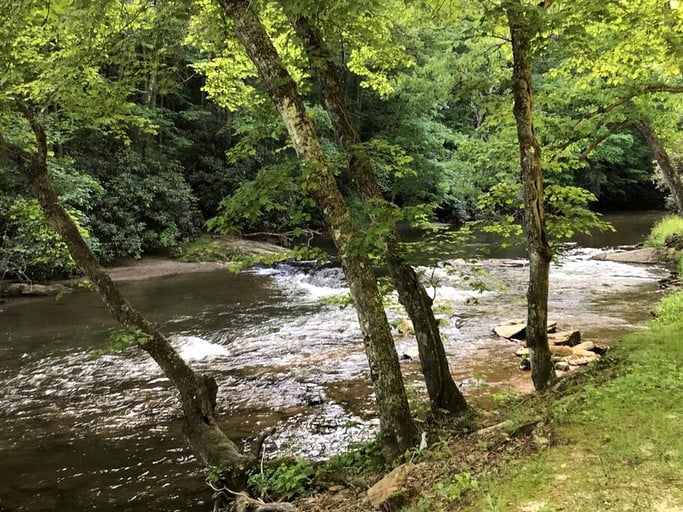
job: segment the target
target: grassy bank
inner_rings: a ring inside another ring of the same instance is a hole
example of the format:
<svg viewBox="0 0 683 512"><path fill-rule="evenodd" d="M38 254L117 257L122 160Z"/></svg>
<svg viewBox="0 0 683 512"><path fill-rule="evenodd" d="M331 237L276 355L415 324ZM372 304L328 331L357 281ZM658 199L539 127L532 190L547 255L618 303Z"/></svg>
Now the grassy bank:
<svg viewBox="0 0 683 512"><path fill-rule="evenodd" d="M626 336L621 343L598 363L561 381L547 393L522 397L498 396L498 407L478 410L476 416L458 424L446 422L428 427L429 448L406 454L408 477L394 497L382 510L410 512L599 512L606 511L670 512L683 510L683 320L672 321L661 319L653 321L649 329ZM364 490L382 475L371 476L365 471L375 459L367 453L344 464L337 464L336 478L322 480L311 470L311 484L323 493L297 501L302 510L313 512L369 512L376 509L369 503ZM674 311L665 311L665 318L673 317Z"/></svg>
<svg viewBox="0 0 683 512"><path fill-rule="evenodd" d="M558 397L547 398L545 403L538 402L518 414L537 414L539 408L545 408L545 419L551 426L550 444L531 457L510 460L480 481L480 491L470 496L468 511L534 511L538 512L571 511L683 511L683 370L683 321L657 322L648 330L627 336L606 361L578 378Z"/></svg>
<svg viewBox="0 0 683 512"><path fill-rule="evenodd" d="M468 505L457 508L469 511L517 511L537 512L582 511L683 511L683 291L679 289L668 294L656 308L657 317L647 330L626 336L604 361L568 382L561 393L536 399L517 410L518 415L531 417L540 413L550 428L550 443L532 456L512 459L482 478L478 490L469 494ZM649 246L664 246L683 241L683 218L669 217L655 226L648 240ZM679 272L683 270L683 258L678 259Z"/></svg>

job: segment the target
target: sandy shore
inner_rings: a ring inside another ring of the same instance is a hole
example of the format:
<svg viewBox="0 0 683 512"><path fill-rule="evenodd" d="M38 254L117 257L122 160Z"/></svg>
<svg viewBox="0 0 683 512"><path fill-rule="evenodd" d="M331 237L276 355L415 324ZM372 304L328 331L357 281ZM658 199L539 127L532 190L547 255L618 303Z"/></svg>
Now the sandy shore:
<svg viewBox="0 0 683 512"><path fill-rule="evenodd" d="M185 262L171 259L156 257L147 257L137 260L127 260L116 266L106 268L107 273L109 274L113 281L118 282L135 281L173 275L197 272L203 272L229 268L230 264L226 262Z"/></svg>

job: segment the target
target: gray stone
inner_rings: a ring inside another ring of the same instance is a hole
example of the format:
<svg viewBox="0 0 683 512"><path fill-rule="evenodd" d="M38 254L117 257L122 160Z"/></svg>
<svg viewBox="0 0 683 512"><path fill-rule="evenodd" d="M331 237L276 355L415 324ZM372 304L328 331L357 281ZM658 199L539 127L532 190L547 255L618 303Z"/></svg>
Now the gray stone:
<svg viewBox="0 0 683 512"><path fill-rule="evenodd" d="M586 341L584 342L574 346L573 349L576 350L590 351L592 352L594 351L596 347L595 343L594 343L590 341Z"/></svg>
<svg viewBox="0 0 683 512"><path fill-rule="evenodd" d="M562 360L568 362L572 366L582 366L596 361L600 359L600 356L592 352L586 351L581 351L581 353L575 354L568 356L562 358Z"/></svg>
<svg viewBox="0 0 683 512"><path fill-rule="evenodd" d="M556 356L561 357L569 356L575 354L572 348L567 346L559 345L551 345L549 348L551 353Z"/></svg>

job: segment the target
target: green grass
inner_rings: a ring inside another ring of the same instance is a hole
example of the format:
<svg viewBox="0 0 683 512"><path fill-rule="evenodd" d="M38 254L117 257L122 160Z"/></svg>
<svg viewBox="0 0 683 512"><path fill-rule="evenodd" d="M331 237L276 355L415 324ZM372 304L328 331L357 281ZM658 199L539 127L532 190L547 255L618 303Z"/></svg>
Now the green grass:
<svg viewBox="0 0 683 512"><path fill-rule="evenodd" d="M501 464L492 466L477 475L478 486L465 495L467 503L452 509L473 512L490 511L562 512L653 511L662 512L683 511L683 289L665 296L656 309L657 317L646 330L628 335L599 363L565 380L557 391L512 403L508 422L521 425L530 418L543 417L543 435L552 432L549 446L537 445L536 453L530 455L516 454ZM669 216L657 224L646 242L646 246L665 247L683 239L683 217ZM679 271L683 271L683 258L678 258Z"/></svg>
<svg viewBox="0 0 683 512"><path fill-rule="evenodd" d="M667 324L675 322L683 316L683 290L679 290L666 296L655 309L656 320L655 322L659 324Z"/></svg>
<svg viewBox="0 0 683 512"><path fill-rule="evenodd" d="M667 237L676 236L683 238L683 217L672 215L670 215L665 217L654 226L644 244L646 247L662 247L666 246Z"/></svg>
<svg viewBox="0 0 683 512"><path fill-rule="evenodd" d="M562 397L550 404L549 418L554 425L552 445L529 458L508 461L497 474L484 478L467 511L531 511L540 512L563 511L683 511L683 367L683 319L665 323L661 318L648 330L627 336L606 361L583 376Z"/></svg>

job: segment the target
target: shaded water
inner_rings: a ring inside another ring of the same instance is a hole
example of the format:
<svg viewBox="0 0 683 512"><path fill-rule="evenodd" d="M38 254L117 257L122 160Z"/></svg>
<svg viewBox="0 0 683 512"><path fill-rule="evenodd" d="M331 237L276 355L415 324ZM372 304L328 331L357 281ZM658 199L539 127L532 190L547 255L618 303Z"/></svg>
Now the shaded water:
<svg viewBox="0 0 683 512"><path fill-rule="evenodd" d="M104 347L114 324L93 293L77 293L59 300L39 299L9 302L0 316L0 510L115 510L120 511L165 510L204 511L210 509L207 493L193 458L187 453L179 431L178 403L168 383L148 357L132 349L120 354L95 355L92 350ZM234 275L224 271L177 276L122 285L124 294L173 338L181 353L197 368L215 376L219 385L219 422L237 440L247 440L274 423L279 431L268 443L268 453L292 452L318 458L343 449L349 442L371 437L377 427L360 334L353 309L335 307L320 300L345 292L338 269L315 271L285 266ZM525 316L524 298L527 269L521 260L486 266L483 275L467 266L424 269L443 319L446 349L456 379L467 395L477 393L485 381L492 390L530 389L529 375L516 370L515 344L491 336L491 328L503 320ZM608 343L642 323L659 294L657 282L663 270L591 260L592 249L577 249L560 258L551 275L550 315L563 328L580 328L585 338ZM640 213L614 219L626 226L608 245L591 239L584 247L638 243L655 218ZM403 365L409 386L422 389L417 363L408 361ZM399 355L416 351L412 337L396 336ZM484 281L489 290L480 295L469 287L473 279ZM388 312L393 321L403 316L395 307Z"/></svg>

